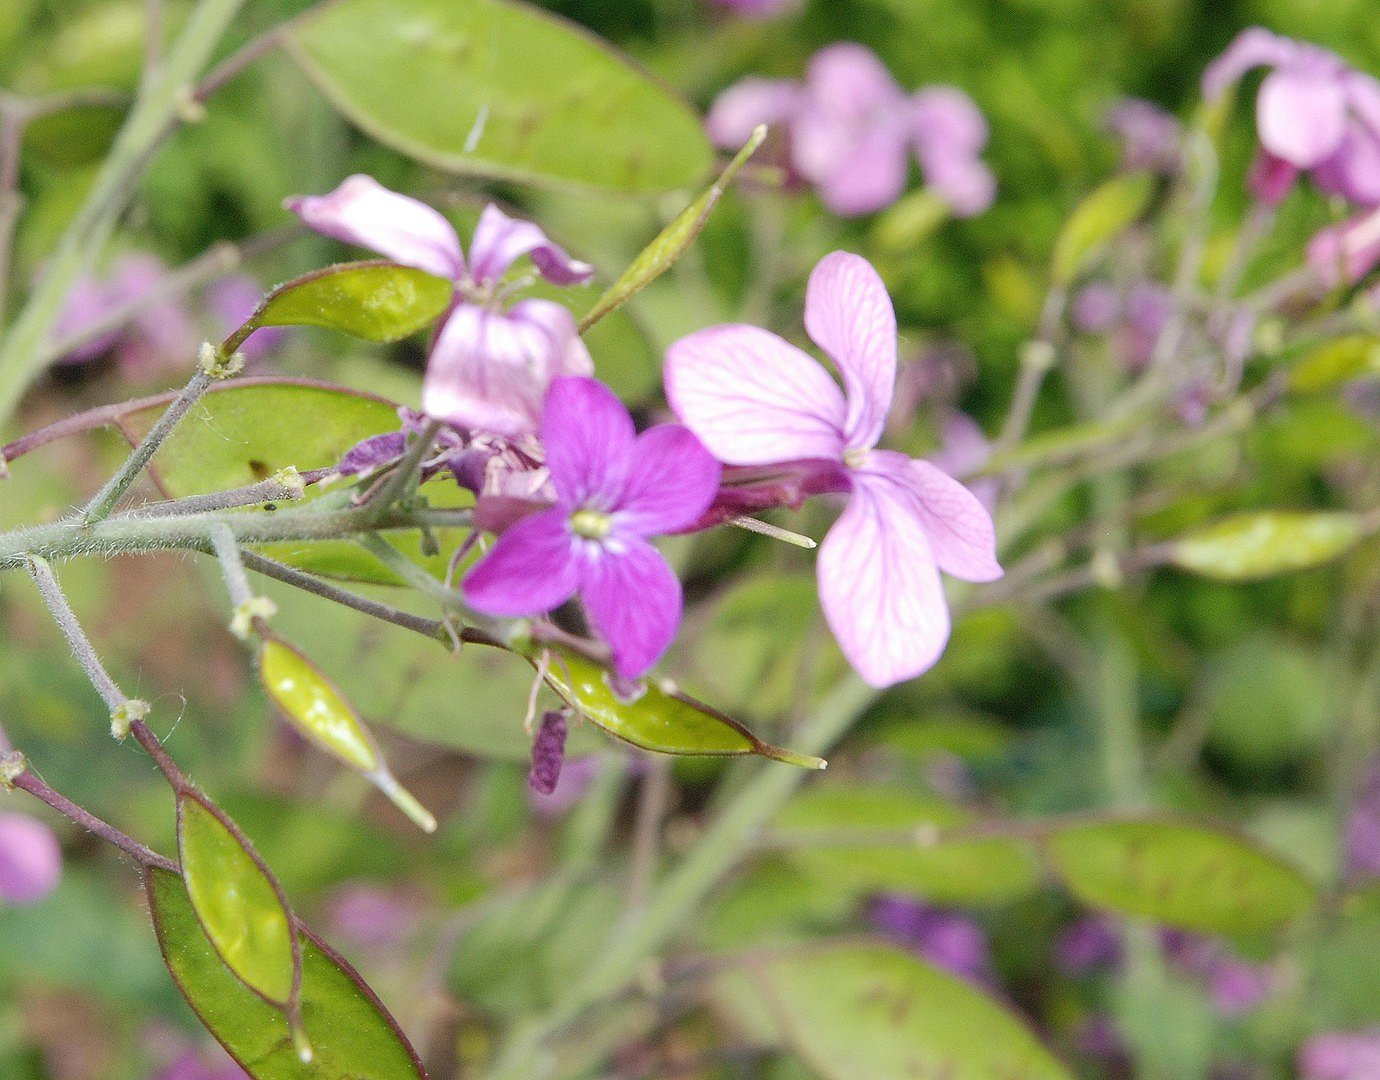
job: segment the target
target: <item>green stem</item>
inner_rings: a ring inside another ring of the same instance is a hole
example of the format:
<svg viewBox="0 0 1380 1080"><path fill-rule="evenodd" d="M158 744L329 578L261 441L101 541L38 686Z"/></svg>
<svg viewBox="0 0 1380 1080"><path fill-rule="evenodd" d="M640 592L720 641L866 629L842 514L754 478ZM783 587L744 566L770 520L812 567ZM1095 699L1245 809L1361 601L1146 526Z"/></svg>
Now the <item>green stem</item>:
<svg viewBox="0 0 1380 1080"><path fill-rule="evenodd" d="M244 0L201 0L166 56L157 77L135 103L82 208L57 245L44 276L31 295L0 347L0 423L4 423L13 413L24 391L43 369L43 347L71 287L103 247L148 162L173 126L196 81Z"/></svg>

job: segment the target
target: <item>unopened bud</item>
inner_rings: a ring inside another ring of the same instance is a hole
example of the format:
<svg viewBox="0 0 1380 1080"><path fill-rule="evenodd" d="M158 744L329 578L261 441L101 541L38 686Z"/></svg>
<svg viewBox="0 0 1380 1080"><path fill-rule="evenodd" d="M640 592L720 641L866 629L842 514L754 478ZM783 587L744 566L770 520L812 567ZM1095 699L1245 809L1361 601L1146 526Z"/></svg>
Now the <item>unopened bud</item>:
<svg viewBox="0 0 1380 1080"><path fill-rule="evenodd" d="M262 596L255 596L235 607L230 625L231 633L241 640L248 640L254 632L256 621L271 619L277 612L276 604L269 598Z"/></svg>
<svg viewBox="0 0 1380 1080"><path fill-rule="evenodd" d="M111 733L114 738L122 740L128 736L132 723L143 720L149 715L151 708L148 702L140 699L128 699L111 710Z"/></svg>
<svg viewBox="0 0 1380 1080"><path fill-rule="evenodd" d="M21 752L15 751L0 753L0 786L8 790L13 788L15 782L28 768L27 760Z"/></svg>
<svg viewBox="0 0 1380 1080"><path fill-rule="evenodd" d="M296 500L304 497L307 485L295 466L288 466L273 475L271 480L283 490L285 498Z"/></svg>
<svg viewBox="0 0 1380 1080"><path fill-rule="evenodd" d="M564 762L568 725L566 717L561 711L550 711L544 714L540 728L533 742L531 764L528 783L532 790L543 795L549 795L556 789Z"/></svg>
<svg viewBox="0 0 1380 1080"><path fill-rule="evenodd" d="M236 351L227 357L216 346L204 341L199 350L198 364L201 370L212 379L221 380L227 379L239 373L245 367L245 358L242 352Z"/></svg>

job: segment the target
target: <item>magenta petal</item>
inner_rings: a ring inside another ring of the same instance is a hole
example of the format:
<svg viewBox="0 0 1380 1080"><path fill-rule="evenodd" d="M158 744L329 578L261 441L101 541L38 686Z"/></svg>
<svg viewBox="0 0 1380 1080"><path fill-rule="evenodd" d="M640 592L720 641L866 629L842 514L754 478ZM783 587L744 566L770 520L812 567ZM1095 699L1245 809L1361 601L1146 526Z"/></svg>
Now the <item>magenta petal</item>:
<svg viewBox="0 0 1380 1080"><path fill-rule="evenodd" d="M616 673L626 679L639 678L654 665L673 641L683 609L680 583L661 554L649 543L638 536L615 533L584 566L581 597L593 628L610 647Z"/></svg>
<svg viewBox="0 0 1380 1080"><path fill-rule="evenodd" d="M466 599L476 610L498 617L522 617L547 613L558 607L573 595L580 580L574 538L570 532L566 513L558 507L520 519L499 537L493 549L475 564L461 584Z"/></svg>
<svg viewBox="0 0 1380 1080"><path fill-rule="evenodd" d="M633 460L635 429L627 408L609 388L592 378L562 378L553 383L547 398L541 433L550 474L563 504L613 512L620 505Z"/></svg>
<svg viewBox="0 0 1380 1080"><path fill-rule="evenodd" d="M843 433L847 410L840 388L817 361L776 335L756 327L734 324L705 329L678 340L667 349L664 372L666 395L672 409L716 457L731 465L761 465L796 459L839 459L844 447Z"/></svg>
<svg viewBox="0 0 1380 1080"><path fill-rule="evenodd" d="M648 429L637 438L633 452L636 467L628 478L617 516L620 525L642 536L662 535L687 530L699 521L717 495L721 471L720 464L689 429L676 424L665 424Z"/></svg>
<svg viewBox="0 0 1380 1080"><path fill-rule="evenodd" d="M1223 53L1206 67L1202 83L1204 97L1210 100L1218 98L1232 85L1239 81L1246 72L1256 67L1286 64L1296 55L1297 46L1287 39L1279 37L1260 27L1251 27L1240 32Z"/></svg>
<svg viewBox="0 0 1380 1080"><path fill-rule="evenodd" d="M57 886L61 873L61 853L56 837L46 824L28 815L7 813L0 815L0 902L12 905L26 905L35 903L47 896Z"/></svg>
<svg viewBox="0 0 1380 1080"><path fill-rule="evenodd" d="M1316 186L1322 191L1339 196L1362 207L1380 204L1380 134L1357 121L1350 121L1340 146L1332 155L1313 169L1311 175Z"/></svg>
<svg viewBox="0 0 1380 1080"><path fill-rule="evenodd" d="M490 203L482 213L472 238L470 256L470 275L477 284L493 284L500 280L515 261L523 255L530 255L533 264L545 279L557 285L570 285L588 282L595 272L589 264L572 258L558 245L549 240L538 226L530 222L510 217Z"/></svg>
<svg viewBox="0 0 1380 1080"><path fill-rule="evenodd" d="M316 231L347 243L372 250L398 262L454 281L464 274L464 261L458 237L446 218L427 204L389 190L367 175L353 174L328 195L297 197L286 201L285 206Z"/></svg>
<svg viewBox="0 0 1380 1080"><path fill-rule="evenodd" d="M1311 168L1324 160L1341 146L1346 124L1346 97L1343 85L1335 73L1322 70L1281 68L1268 75L1261 86L1257 106L1259 135L1262 145L1276 156L1302 169Z"/></svg>
<svg viewBox="0 0 1380 1080"><path fill-rule="evenodd" d="M789 80L772 80L748 77L731 86L718 95L707 114L706 127L712 141L719 147L736 150L746 142L759 124L773 125L786 120L791 116L800 95L800 84Z"/></svg>
<svg viewBox="0 0 1380 1080"><path fill-rule="evenodd" d="M867 260L848 252L835 252L824 257L813 270L807 287L804 320L808 335L833 359L843 378L847 396L846 440L849 448L870 448L879 440L894 393L897 362L897 330L894 309L882 279Z"/></svg>
<svg viewBox="0 0 1380 1080"><path fill-rule="evenodd" d="M1247 177L1248 187L1253 197L1267 206L1277 206L1289 193L1298 179L1299 171L1294 165L1275 156L1262 147L1253 161Z"/></svg>
<svg viewBox="0 0 1380 1080"><path fill-rule="evenodd" d="M928 671L941 655L949 637L949 613L934 557L918 518L894 497L890 484L878 484L861 475L847 506L822 543L817 564L820 598L827 620L845 656L866 682L881 689Z"/></svg>

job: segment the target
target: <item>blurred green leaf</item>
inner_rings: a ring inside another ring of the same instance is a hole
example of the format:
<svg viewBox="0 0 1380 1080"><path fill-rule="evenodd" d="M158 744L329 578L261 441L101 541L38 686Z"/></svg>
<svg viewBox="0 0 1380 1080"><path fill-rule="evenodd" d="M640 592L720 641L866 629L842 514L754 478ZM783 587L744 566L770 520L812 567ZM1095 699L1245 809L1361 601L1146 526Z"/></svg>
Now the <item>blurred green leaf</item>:
<svg viewBox="0 0 1380 1080"><path fill-rule="evenodd" d="M1275 930L1307 909L1315 900L1315 889L1298 870L1251 842L1210 827L1183 821L1167 819L1094 822L1063 827L1047 838L1051 862L1073 894L1086 903L1129 916L1149 918L1173 927L1204 933L1247 934Z"/></svg>
<svg viewBox="0 0 1380 1080"><path fill-rule="evenodd" d="M942 829L959 829L973 822L972 815L952 803L900 787L839 785L813 787L790 802L775 823L774 838L784 844L786 858L822 889L864 893L882 890L906 892L942 904L978 904L1008 901L1034 891L1040 884L1039 865L1029 845L1002 837L942 838ZM843 842L850 833L865 834L871 830L894 837L883 843ZM819 838L818 846L811 846L811 835ZM912 833L908 841L894 839Z"/></svg>
<svg viewBox="0 0 1380 1080"><path fill-rule="evenodd" d="M303 1021L315 1056L305 1065L294 1050L284 1015L246 988L223 966L199 922L179 878L173 873L152 868L147 871L147 889L158 940L173 978L200 1020L255 1080L426 1080L418 1058L386 1010L357 974L319 940L305 934L301 937Z"/></svg>
<svg viewBox="0 0 1380 1080"><path fill-rule="evenodd" d="M1263 511L1237 514L1192 531L1169 544L1169 559L1174 565L1206 577L1231 581L1249 580L1316 567L1334 559L1354 546L1364 535L1362 518L1346 512L1310 512Z"/></svg>
<svg viewBox="0 0 1380 1080"><path fill-rule="evenodd" d="M1290 369L1288 376L1289 388L1300 393L1312 393L1331 390L1344 383L1360 376L1380 372L1380 340L1372 335L1357 334L1344 336L1324 343L1311 350Z"/></svg>
<svg viewBox="0 0 1380 1080"><path fill-rule="evenodd" d="M183 791L178 797L178 842L187 895L207 936L225 965L248 987L272 1003L284 1006L291 1000L301 960L293 946L293 920L277 884L247 847L247 843L198 795Z"/></svg>
<svg viewBox="0 0 1380 1080"><path fill-rule="evenodd" d="M371 261L331 266L279 285L267 295L246 326L274 326L313 325L339 330L378 343L389 343L407 337L435 321L451 303L453 284L423 271L387 262Z"/></svg>
<svg viewBox="0 0 1380 1080"><path fill-rule="evenodd" d="M519 181L562 184L642 195L675 189L698 182L712 167L713 154L698 117L686 104L615 51L576 26L532 8L491 0L347 0L325 6L296 24L287 37L288 49L304 70L345 115L378 140L429 165L456 172Z"/></svg>
<svg viewBox="0 0 1380 1080"><path fill-rule="evenodd" d="M933 1076L953 1080L991 1080L1003 1076L1025 1080L1069 1080L1071 1074L1050 1054L1016 1016L965 981L926 964L908 952L882 945L850 944L788 951L747 960L748 973L769 1011L777 1018L788 1045L817 1073L828 1080L908 1080Z"/></svg>
<svg viewBox="0 0 1380 1080"><path fill-rule="evenodd" d="M1145 210L1154 191L1154 178L1145 172L1115 177L1096 189L1075 208L1055 243L1052 260L1051 273L1055 285L1068 286L1098 256L1110 241L1136 221Z"/></svg>

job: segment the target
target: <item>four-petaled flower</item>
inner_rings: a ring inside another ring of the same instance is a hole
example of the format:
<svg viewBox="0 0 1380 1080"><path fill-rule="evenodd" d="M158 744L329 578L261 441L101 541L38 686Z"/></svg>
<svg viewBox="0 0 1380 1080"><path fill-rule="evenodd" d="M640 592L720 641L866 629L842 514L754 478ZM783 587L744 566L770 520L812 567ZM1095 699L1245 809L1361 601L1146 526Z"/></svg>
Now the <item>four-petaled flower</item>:
<svg viewBox="0 0 1380 1080"><path fill-rule="evenodd" d="M810 276L805 306L805 326L811 338L835 362L843 378L846 396L818 361L770 332L748 325L725 325L696 332L671 345L666 357L666 395L676 415L722 462L748 466L811 458L837 475L837 490L849 492L847 506L819 549L818 575L821 600L828 622L850 662L871 685L885 687L924 672L938 659L948 639L949 616L938 570L972 582L999 578L992 521L986 509L968 490L930 463L876 448L892 398L897 364L896 321L890 298L872 266L856 255L837 251L821 261Z"/></svg>
<svg viewBox="0 0 1380 1080"><path fill-rule="evenodd" d="M435 334L423 385L423 409L431 417L469 431L514 438L535 432L548 386L559 376L592 374L593 363L568 309L552 301L526 298L506 308L501 279L516 260L526 254L542 277L558 286L588 282L594 269L570 257L534 224L511 218L491 204L481 214L466 261L457 233L444 216L427 204L386 189L368 176L350 176L331 194L290 199L286 205L315 230L346 242L369 248L399 263L451 280L456 286L456 299Z"/></svg>
<svg viewBox="0 0 1380 1080"><path fill-rule="evenodd" d="M717 491L721 466L688 428L672 424L657 426L637 435L627 409L608 388L590 378L564 377L551 384L541 423L541 438L556 499L555 506L523 518L503 531L494 548L472 568L461 585L468 602L479 611L502 617L532 616L552 611L578 593L594 630L610 647L614 669L624 679L644 675L671 643L680 619L683 600L679 580L648 538L690 529L705 512Z"/></svg>

